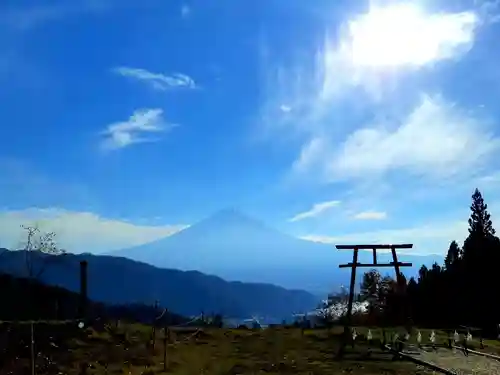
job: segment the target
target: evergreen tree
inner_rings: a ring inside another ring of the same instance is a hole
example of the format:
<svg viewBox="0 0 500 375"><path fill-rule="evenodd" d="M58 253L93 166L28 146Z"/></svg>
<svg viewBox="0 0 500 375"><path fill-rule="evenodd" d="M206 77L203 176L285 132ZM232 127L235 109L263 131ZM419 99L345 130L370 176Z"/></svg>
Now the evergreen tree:
<svg viewBox="0 0 500 375"><path fill-rule="evenodd" d="M469 225L469 233L472 235L484 236L486 237L495 235L495 231L493 227L490 215L487 210L487 204L485 204L482 195L476 187L474 194L472 195L471 216L468 221Z"/></svg>
<svg viewBox="0 0 500 375"><path fill-rule="evenodd" d="M426 280L428 275L429 269L424 265L423 264L419 270L419 275L418 280L419 284L420 284Z"/></svg>
<svg viewBox="0 0 500 375"><path fill-rule="evenodd" d="M462 259L463 265L458 283L464 300L474 307L467 312L466 320L482 326L487 329L495 324L497 316L496 300L491 296L495 295L498 267L500 260L500 244L495 234L490 215L481 193L477 188L472 196L471 213L469 220L469 235L464 242Z"/></svg>
<svg viewBox="0 0 500 375"><path fill-rule="evenodd" d="M369 302L369 309L371 314L375 313L380 308L381 302L381 286L382 278L380 274L377 270L373 269L368 272L364 273L360 288L360 294L361 300Z"/></svg>
<svg viewBox="0 0 500 375"><path fill-rule="evenodd" d="M450 244L445 260L445 269L447 270L451 270L457 265L460 258L461 250L456 241L452 241Z"/></svg>

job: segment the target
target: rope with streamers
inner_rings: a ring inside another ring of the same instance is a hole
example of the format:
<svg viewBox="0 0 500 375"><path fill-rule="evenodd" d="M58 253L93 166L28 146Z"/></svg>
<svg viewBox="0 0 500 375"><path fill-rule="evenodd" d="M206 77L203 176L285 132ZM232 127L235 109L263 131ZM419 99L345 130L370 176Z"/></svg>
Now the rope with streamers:
<svg viewBox="0 0 500 375"><path fill-rule="evenodd" d="M199 328L198 327L195 332L188 336L180 340L175 340L169 344L173 346L190 340L197 335L203 330ZM168 326L167 329L184 327L194 322L204 316L201 314L191 319L190 321L186 322L176 325L172 326Z"/></svg>

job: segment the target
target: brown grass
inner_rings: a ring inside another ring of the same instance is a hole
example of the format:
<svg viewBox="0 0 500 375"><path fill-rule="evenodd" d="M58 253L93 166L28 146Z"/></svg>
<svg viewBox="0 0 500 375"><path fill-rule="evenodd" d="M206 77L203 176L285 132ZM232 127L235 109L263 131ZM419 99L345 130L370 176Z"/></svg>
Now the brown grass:
<svg viewBox="0 0 500 375"><path fill-rule="evenodd" d="M207 329L199 331L191 329L172 329L167 347L167 373L177 375L298 374L308 375L357 374L424 374L431 373L408 362L392 361L392 356L381 352L376 345L370 358L365 358L369 347L362 337L354 349L349 347L344 359L340 361L336 357L339 344L340 329L324 330L308 330L276 328L261 331L228 329ZM90 328L78 337L66 337L64 343L59 342L56 348L37 337L37 350L43 353L37 358L37 374L61 374L75 375L81 373L80 367L85 366L88 374L163 374L163 331L158 329L154 351L151 344L151 326L123 324L119 327L99 330ZM9 370L17 374L29 373L29 361L20 359L3 366L0 370L0 374L7 374ZM446 334L440 331L436 331L438 343L446 342ZM371 329L375 339L380 336L381 329ZM423 340L428 341L429 331L422 331ZM486 343L493 352L499 348L492 343ZM366 334L367 329L359 328L358 333Z"/></svg>

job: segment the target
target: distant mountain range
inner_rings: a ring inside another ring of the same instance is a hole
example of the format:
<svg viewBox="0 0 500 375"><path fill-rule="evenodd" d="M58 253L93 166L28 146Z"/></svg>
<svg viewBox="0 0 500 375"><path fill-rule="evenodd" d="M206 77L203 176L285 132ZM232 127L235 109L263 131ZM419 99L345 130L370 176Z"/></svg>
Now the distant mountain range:
<svg viewBox="0 0 500 375"><path fill-rule="evenodd" d="M47 284L59 286L75 292L79 291L79 262L86 259L88 263L88 297L94 301L110 304L121 304L142 303L152 305L158 299L161 306L166 307L171 311L186 316L195 316L204 313L219 313L228 318L248 318L254 315L269 321L291 318L292 313L308 311L319 304L319 298L307 292L298 290L289 290L269 284L255 283L228 282L218 277L206 275L196 271L185 272L171 269L162 269L143 263L120 257L90 255L86 254L78 255L68 254L61 257L46 256L34 252L35 272L45 267L40 280ZM27 276L26 251L6 251L0 250L0 271L19 277Z"/></svg>
<svg viewBox="0 0 500 375"><path fill-rule="evenodd" d="M338 251L335 246L303 240L287 235L268 227L264 224L235 210L223 210L210 217L197 223L178 233L151 243L114 252L109 255L125 257L160 267L184 270L194 270L219 276L227 280L236 280L246 282L259 282L279 285L286 288L307 290L313 293L322 294L338 290L341 284L348 285L350 277L350 269L339 269L337 265L352 261L352 251ZM413 267L401 270L407 277L416 276L422 264L429 266L436 261L441 264L444 259L434 256L399 255L400 260L413 263ZM371 252L360 252L360 261L371 263ZM382 263L392 261L390 254L380 254L378 258ZM385 268L381 272L393 275L393 270ZM366 269L360 269L356 285L359 285L359 278Z"/></svg>

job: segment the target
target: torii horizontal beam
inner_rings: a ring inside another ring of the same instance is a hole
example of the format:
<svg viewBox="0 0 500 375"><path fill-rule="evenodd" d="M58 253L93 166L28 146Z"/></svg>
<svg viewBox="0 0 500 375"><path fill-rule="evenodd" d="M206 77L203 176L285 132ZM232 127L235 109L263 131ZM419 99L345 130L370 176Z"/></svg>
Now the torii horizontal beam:
<svg viewBox="0 0 500 375"><path fill-rule="evenodd" d="M352 250L356 249L360 250L373 249L405 249L412 248L414 244L363 244L359 245L335 245L338 250Z"/></svg>
<svg viewBox="0 0 500 375"><path fill-rule="evenodd" d="M411 267L413 263L404 262L400 262L394 263L394 262L378 264L380 263L357 263L355 264L351 262L350 263L344 264L339 265L339 268L351 268L355 265L356 268L367 267L372 267L376 268L381 267Z"/></svg>

